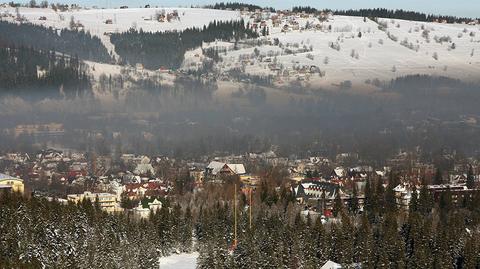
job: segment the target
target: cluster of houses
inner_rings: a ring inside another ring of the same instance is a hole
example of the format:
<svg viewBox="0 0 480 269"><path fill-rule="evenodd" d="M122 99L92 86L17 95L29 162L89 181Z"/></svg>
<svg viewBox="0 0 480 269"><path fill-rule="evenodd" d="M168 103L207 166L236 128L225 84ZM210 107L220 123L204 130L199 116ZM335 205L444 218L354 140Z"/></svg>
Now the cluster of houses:
<svg viewBox="0 0 480 269"><path fill-rule="evenodd" d="M247 18L253 23L249 26L254 30L262 29L267 27L280 28L282 32L301 31L311 29L323 30L325 27L323 23L333 16L333 12L325 12L323 11L317 14L312 14L304 12L296 12L289 10L279 10L275 12L271 12L270 10L256 10L252 12L248 11L241 11L242 16ZM301 24L300 20L308 22L305 24Z"/></svg>
<svg viewBox="0 0 480 269"><path fill-rule="evenodd" d="M367 179L380 180L386 185L389 178L390 167L375 168L368 165L356 165L362 162L356 153L340 153L334 158L316 156L301 158L277 156L274 151L225 156L212 158L207 156L194 160L178 160L162 156L144 156L132 154L123 154L116 156L98 156L91 154L50 149L46 149L30 155L25 153L8 153L0 156L0 166L3 170L0 176L0 190L51 197L51 193L46 194L40 190L42 184L55 184L69 188L67 195L62 197L54 197L60 201L78 203L85 200L96 201L98 206L108 212L115 212L129 210L141 217L147 217L152 210L158 210L162 205L161 200L175 194L175 178L187 170L195 191L203 191L205 184L221 184L231 180L239 180L243 192L255 191L260 185L263 175L248 172L261 167L275 166L285 171L286 186L290 188L298 203L304 205L307 211L329 217L332 213L335 199L340 198L347 206L354 196L358 201L359 211L363 208L364 190ZM394 188L398 206L407 209L415 190L420 191L420 177L435 173L433 165L426 165L417 161L413 162L400 154L390 159L387 163L395 163L395 171L402 171L401 183ZM460 164L449 176L443 185L429 185L428 190L437 198L442 191L451 190L454 202L477 191L476 188L467 188L465 171ZM409 160L409 170L401 170L403 158ZM477 171L478 164L474 163L474 170ZM479 177L475 175L475 181L479 182Z"/></svg>

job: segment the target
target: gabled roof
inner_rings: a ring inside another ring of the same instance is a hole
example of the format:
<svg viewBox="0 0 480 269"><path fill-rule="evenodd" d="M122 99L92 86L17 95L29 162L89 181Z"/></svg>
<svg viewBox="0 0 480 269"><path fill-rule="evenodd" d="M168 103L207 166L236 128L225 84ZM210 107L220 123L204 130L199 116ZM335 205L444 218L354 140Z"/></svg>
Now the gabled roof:
<svg viewBox="0 0 480 269"><path fill-rule="evenodd" d="M211 161L207 167L207 169L211 170L211 172L214 176L215 175L224 167L225 163L214 161Z"/></svg>
<svg viewBox="0 0 480 269"><path fill-rule="evenodd" d="M243 164L229 164L221 162L216 161L212 161L207 167L207 169L211 170L211 174L214 175L215 175L219 172L226 166L233 172L236 174L244 174L246 173L245 168Z"/></svg>
<svg viewBox="0 0 480 269"><path fill-rule="evenodd" d="M244 174L246 173L245 168L243 164L227 164L228 167L236 174Z"/></svg>

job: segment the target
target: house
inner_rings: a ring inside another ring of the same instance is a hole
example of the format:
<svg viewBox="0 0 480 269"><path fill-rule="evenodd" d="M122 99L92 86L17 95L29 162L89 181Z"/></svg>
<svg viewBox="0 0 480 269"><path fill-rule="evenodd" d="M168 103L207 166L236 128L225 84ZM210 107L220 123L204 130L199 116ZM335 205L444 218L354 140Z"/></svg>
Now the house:
<svg viewBox="0 0 480 269"><path fill-rule="evenodd" d="M206 167L205 172L206 177L211 176L215 177L220 176L242 175L244 175L246 172L245 168L243 164L231 164L215 161L213 161Z"/></svg>
<svg viewBox="0 0 480 269"><path fill-rule="evenodd" d="M161 209L162 208L162 204L159 200L155 199L151 202L148 202L147 207L144 207L140 201L137 207L133 209L133 212L141 218L145 219L149 217L151 212L155 212Z"/></svg>
<svg viewBox="0 0 480 269"><path fill-rule="evenodd" d="M428 186L428 190L432 195L434 197L435 201L439 201L442 193L447 192L447 191L451 193L452 201L455 204L462 202L465 198L470 197L479 192L480 192L480 189L468 189L466 185L464 184L443 184L441 185L430 185Z"/></svg>
<svg viewBox="0 0 480 269"><path fill-rule="evenodd" d="M67 195L67 200L76 204L77 204L87 199L93 203L94 202L98 202L99 205L101 209L109 213L117 211L120 209L117 202L117 197L115 194L105 193L94 193L86 191L82 194L71 194Z"/></svg>
<svg viewBox="0 0 480 269"><path fill-rule="evenodd" d="M159 182L152 181L145 183L132 183L124 185L124 192L130 200L138 200L147 197L147 198L154 197L165 196L168 192L168 188L163 184Z"/></svg>
<svg viewBox="0 0 480 269"><path fill-rule="evenodd" d="M343 193L339 186L335 184L327 182L316 181L314 182L304 182L300 184L295 188L293 189L295 196L298 200L305 201L311 198L315 199L325 197L326 200L331 200L333 201L337 194L343 195Z"/></svg>
<svg viewBox="0 0 480 269"><path fill-rule="evenodd" d="M333 179L340 179L344 178L347 174L346 170L344 168L340 167L336 167L336 168L332 170L330 177Z"/></svg>
<svg viewBox="0 0 480 269"><path fill-rule="evenodd" d="M148 175L152 176L155 175L155 171L151 163L150 164L150 159L147 157L143 157L139 165L138 163L134 171L134 174L143 176L143 175L147 176Z"/></svg>
<svg viewBox="0 0 480 269"><path fill-rule="evenodd" d="M341 269L342 267L341 265L330 260L329 260L320 268L323 269Z"/></svg>
<svg viewBox="0 0 480 269"><path fill-rule="evenodd" d="M408 209L412 196L415 195L413 191L413 185L412 185L408 183L402 183L398 185L393 189L395 193L396 202L399 207L406 209ZM420 191L420 186L416 186L416 192L415 192L418 198Z"/></svg>
<svg viewBox="0 0 480 269"><path fill-rule="evenodd" d="M24 184L23 180L18 178L14 177L4 174L0 174L0 188L5 190L8 189L11 191L17 192L21 194L25 193L24 192Z"/></svg>

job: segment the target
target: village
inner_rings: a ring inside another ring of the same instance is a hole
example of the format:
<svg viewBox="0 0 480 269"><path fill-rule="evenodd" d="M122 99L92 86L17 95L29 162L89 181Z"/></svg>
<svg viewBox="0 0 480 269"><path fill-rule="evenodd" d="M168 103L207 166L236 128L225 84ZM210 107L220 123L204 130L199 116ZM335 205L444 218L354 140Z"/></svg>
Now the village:
<svg viewBox="0 0 480 269"><path fill-rule="evenodd" d="M407 211L413 195L418 194L424 184L437 200L441 192L451 191L453 202L459 202L479 191L478 161L470 160L453 165L453 169L447 173L441 171L432 164L426 164L412 159L412 154L403 152L388 160L389 166L377 167L362 164L358 154L352 153L338 154L334 160L319 156L305 158L292 158L277 156L274 151L258 153L248 153L243 155L214 157L206 156L196 160L180 160L163 156L146 156L130 154L122 154L118 156L101 156L91 153L46 149L34 154L16 152L4 154L0 158L0 189L5 192L17 192L27 196L40 197L64 203L77 203L87 200L97 204L101 209L110 213L127 211L140 218L148 218L151 212L160 209L166 200L184 192L200 193L208 190L208 185L237 184L243 194L256 193L263 188L267 178L280 183L274 190L279 193L282 188L287 189L304 209L303 214L313 217L321 217L324 222L334 217L335 203L340 199L347 209L354 199L358 212L362 212L365 195L365 187L369 179L380 183L386 187L392 179L392 170L399 177L399 183L394 188L397 207ZM439 185L438 178L442 179Z"/></svg>

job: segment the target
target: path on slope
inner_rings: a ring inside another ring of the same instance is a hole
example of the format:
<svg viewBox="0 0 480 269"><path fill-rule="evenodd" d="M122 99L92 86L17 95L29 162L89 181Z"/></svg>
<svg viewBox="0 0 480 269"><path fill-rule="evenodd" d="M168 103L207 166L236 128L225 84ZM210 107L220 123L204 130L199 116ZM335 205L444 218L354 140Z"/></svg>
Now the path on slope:
<svg viewBox="0 0 480 269"><path fill-rule="evenodd" d="M160 268L165 269L195 269L197 264L197 259L199 255L197 252L193 252L195 253L188 253L176 254L169 256L160 258Z"/></svg>

